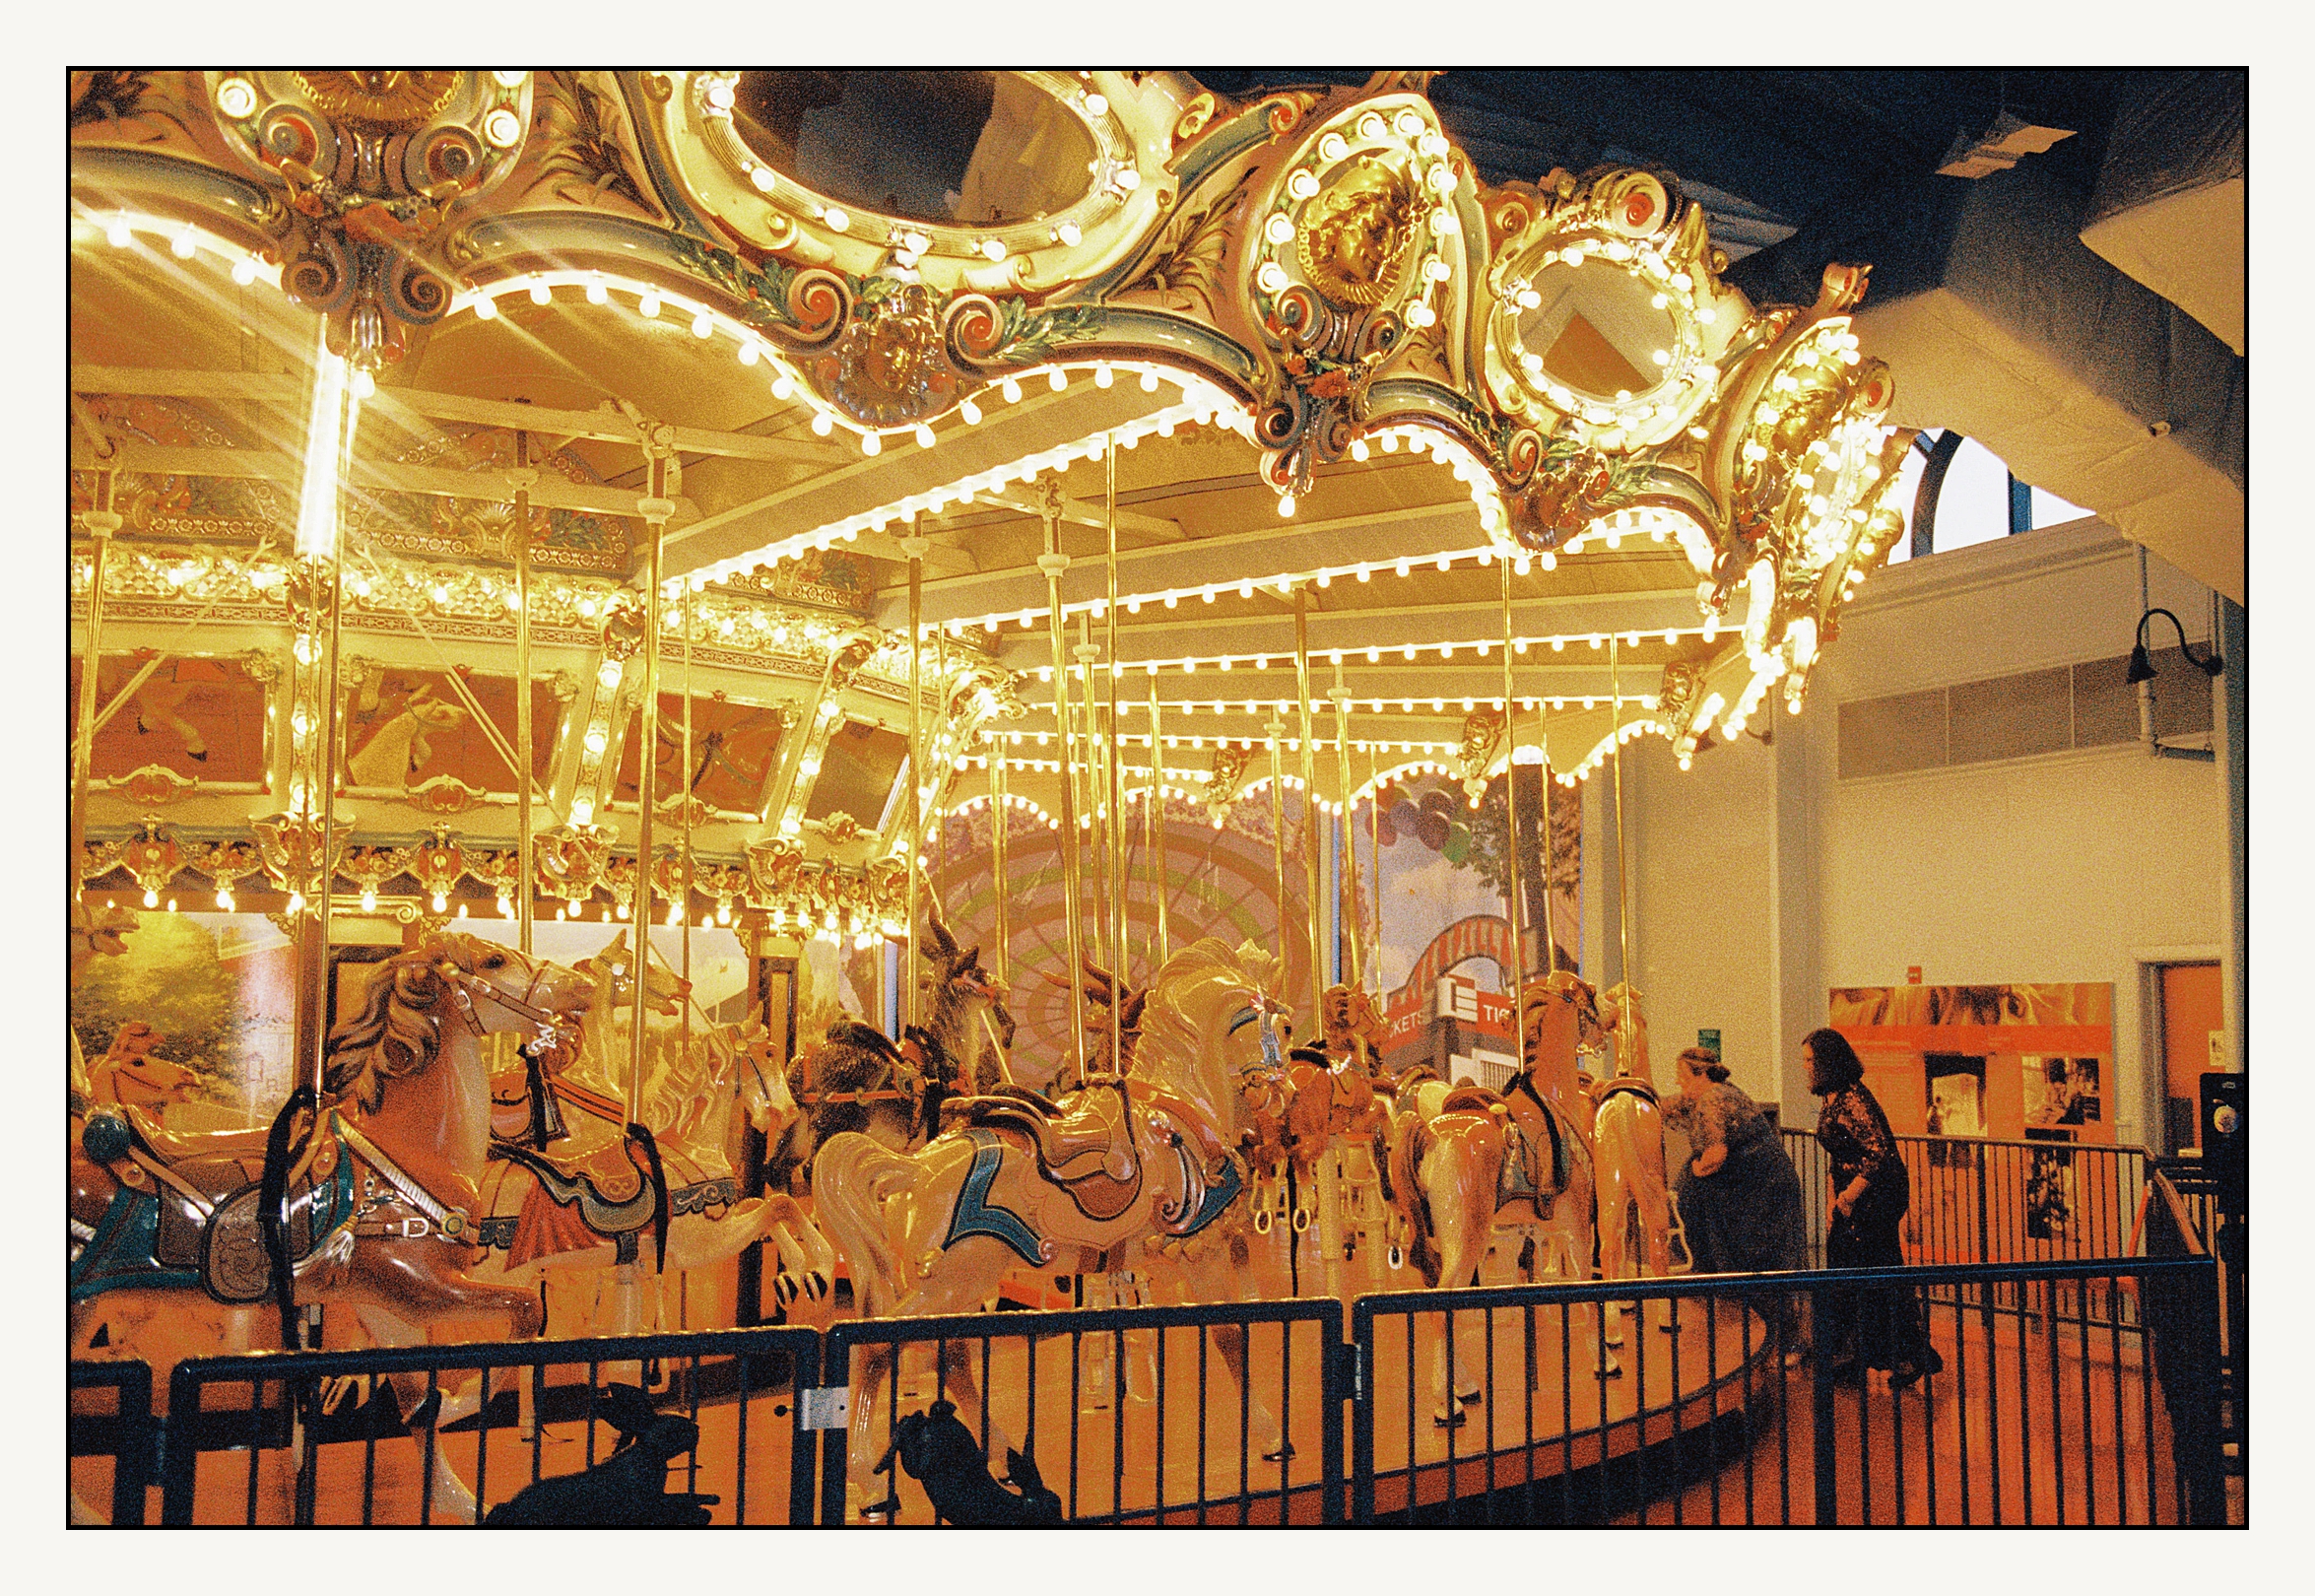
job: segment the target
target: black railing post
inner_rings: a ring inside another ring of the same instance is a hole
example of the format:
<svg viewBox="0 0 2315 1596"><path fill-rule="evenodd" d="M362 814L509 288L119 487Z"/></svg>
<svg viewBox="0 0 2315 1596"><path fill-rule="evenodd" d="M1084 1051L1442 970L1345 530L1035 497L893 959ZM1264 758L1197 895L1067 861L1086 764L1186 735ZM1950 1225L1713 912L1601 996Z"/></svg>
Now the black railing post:
<svg viewBox="0 0 2315 1596"><path fill-rule="evenodd" d="M1822 1292L1813 1287L1810 1294L1812 1334L1815 1338L1812 1394L1815 1517L1817 1525L1828 1527L1838 1524L1837 1472L1834 1459L1835 1433L1833 1374L1833 1350L1827 1349L1819 1335L1825 1323Z"/></svg>
<svg viewBox="0 0 2315 1596"><path fill-rule="evenodd" d="M1326 1525L1339 1525L1345 1520L1343 1404L1364 1405L1363 1359L1357 1342L1347 1338L1347 1328L1340 1301L1334 1301L1335 1313L1330 1321L1321 1320L1320 1330L1330 1369L1322 1403L1321 1520Z"/></svg>
<svg viewBox="0 0 2315 1596"><path fill-rule="evenodd" d="M1351 1474L1352 1490L1352 1522L1365 1526L1375 1522L1374 1459L1375 1305L1373 1297L1361 1295L1351 1307L1352 1354L1356 1363L1361 1390L1353 1403Z"/></svg>
<svg viewBox="0 0 2315 1596"><path fill-rule="evenodd" d="M831 1427L824 1432L820 1456L820 1527L846 1528L846 1493L848 1474L849 1411L845 1423ZM848 1389L851 1381L852 1346L843 1325L836 1325L823 1335L818 1378L826 1385ZM797 1385L796 1419L800 1429L805 1423L805 1385ZM894 1374L893 1403L897 1404L898 1352L895 1347L893 1365Z"/></svg>
<svg viewBox="0 0 2315 1596"><path fill-rule="evenodd" d="M181 1361L171 1374L167 1422L165 1430L161 1471L163 1488L162 1525L168 1527L190 1526L193 1516L194 1475L198 1457L196 1435L202 1388L197 1361Z"/></svg>

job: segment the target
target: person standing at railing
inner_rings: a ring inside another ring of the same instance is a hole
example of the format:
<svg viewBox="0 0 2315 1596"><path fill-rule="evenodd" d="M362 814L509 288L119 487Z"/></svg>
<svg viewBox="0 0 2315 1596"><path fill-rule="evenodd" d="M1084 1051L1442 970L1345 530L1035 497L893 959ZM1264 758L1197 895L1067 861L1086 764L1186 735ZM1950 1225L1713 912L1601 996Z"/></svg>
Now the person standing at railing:
<svg viewBox="0 0 2315 1596"><path fill-rule="evenodd" d="M1729 1071L1712 1050L1693 1046L1679 1054L1680 1095L1663 1102L1664 1118L1687 1136L1694 1154L1677 1177L1678 1196L1697 1273L1806 1269L1808 1240L1800 1184L1777 1134L1758 1105L1731 1082Z"/></svg>
<svg viewBox="0 0 2315 1596"><path fill-rule="evenodd" d="M1909 1181L1885 1114L1864 1083L1862 1065L1847 1039L1829 1028L1812 1031L1801 1043L1812 1092L1820 1097L1817 1135L1829 1163L1832 1205L1827 1228L1825 1264L1832 1269L1902 1266L1900 1229L1909 1204ZM1861 1384L1868 1369L1887 1369L1893 1389L1943 1370L1943 1358L1928 1341L1918 1294L1907 1288L1826 1293L1816 1334L1818 1357L1833 1360L1832 1376Z"/></svg>
<svg viewBox="0 0 2315 1596"><path fill-rule="evenodd" d="M1695 1274L1807 1269L1808 1233L1800 1182L1766 1115L1730 1078L1716 1051L1691 1046L1678 1056L1680 1094L1662 1102L1665 1121L1683 1131L1694 1153L1677 1176L1677 1194ZM1779 1293L1766 1306L1785 1336L1788 1363L1797 1362L1791 1297Z"/></svg>

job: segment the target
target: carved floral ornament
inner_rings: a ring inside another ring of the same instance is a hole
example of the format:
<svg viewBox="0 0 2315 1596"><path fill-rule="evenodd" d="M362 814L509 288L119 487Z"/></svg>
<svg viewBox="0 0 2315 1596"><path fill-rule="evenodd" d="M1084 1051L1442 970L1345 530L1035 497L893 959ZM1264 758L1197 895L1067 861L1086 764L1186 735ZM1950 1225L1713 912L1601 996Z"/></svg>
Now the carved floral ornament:
<svg viewBox="0 0 2315 1596"><path fill-rule="evenodd" d="M897 859L877 859L857 868L806 862L801 847L786 839L763 839L736 863L694 861L688 876L671 851L658 859L653 881L662 900L710 901L718 923L729 923L733 912L761 915L771 929L822 930L853 936L884 935L904 923L906 869ZM81 879L90 884L116 870L125 871L153 908L168 894L212 888L219 907L232 910L235 883L259 874L299 900L318 897L318 821L277 814L251 823L252 841L181 842L167 823L148 815L128 836L85 845ZM516 850L467 847L446 826L436 825L414 845L348 845L341 832L332 850L331 892L349 889L363 912L376 912L382 891L397 878L409 877L440 915L469 880L495 897L503 915L520 872ZM611 851L610 833L592 827L564 827L540 834L534 845L538 898L563 901L567 913L608 903L624 919L632 914L635 857Z"/></svg>
<svg viewBox="0 0 2315 1596"><path fill-rule="evenodd" d="M267 235L287 293L348 322L350 346L395 358L398 326L492 309L501 293L564 294L574 315L677 312L737 349L746 381L812 408L815 432L925 447L1025 379L1124 366L1182 385L1188 413L1245 433L1288 512L1319 464L1411 440L1454 467L1497 550L1551 566L1560 553L1643 531L1675 538L1696 574L1699 611L1736 631L1666 731L1684 757L1708 735L1733 735L1778 682L1795 697L1857 578L1885 555L1896 524L1887 369L1862 356L1848 327L1865 272L1836 266L1815 306L1755 306L1726 284L1702 215L1665 174L1617 168L1484 186L1438 121L1418 74L1383 73L1362 88L1286 91L1238 103L1172 73L998 73L998 91L1084 156L1084 181L1057 184L1035 212L973 225L882 214L803 181L749 118L751 74L555 74L537 90L603 104L591 160L642 200L615 213L568 186L497 182L510 163L556 171L564 120L528 125L532 80L524 74L258 73L199 80L236 164L232 189L171 156L133 185L140 216L82 200L99 226ZM74 149L96 191L118 191L102 133L78 127ZM721 575L808 546L792 539L725 562Z"/></svg>

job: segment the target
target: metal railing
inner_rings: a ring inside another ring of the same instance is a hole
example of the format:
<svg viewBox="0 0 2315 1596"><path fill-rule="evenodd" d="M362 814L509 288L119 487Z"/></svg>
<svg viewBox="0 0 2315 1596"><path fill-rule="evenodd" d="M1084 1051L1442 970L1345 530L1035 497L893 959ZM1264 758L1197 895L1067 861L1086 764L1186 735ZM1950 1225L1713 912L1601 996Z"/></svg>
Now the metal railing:
<svg viewBox="0 0 2315 1596"><path fill-rule="evenodd" d="M155 1476L157 1432L152 1411L152 1376L143 1363L123 1362L76 1362L68 1366L67 1457L110 1459L110 1478L104 1482L109 1499L109 1523L114 1526L137 1526L146 1523L146 1489ZM94 1511L94 1503L83 1500L76 1489L73 1499L79 1508ZM94 1393L111 1392L109 1407L97 1402Z"/></svg>
<svg viewBox="0 0 2315 1596"><path fill-rule="evenodd" d="M1030 1457L1066 1522L1090 1524L1340 1523L1344 1436L1342 1305L1321 1298L1152 1307L1122 1307L837 1322L827 1332L822 1368L855 1400L873 1357L883 1419L870 1431L882 1453L895 1413L950 1399L975 1436L1002 1454L991 1430ZM850 1436L837 1428L827 1434L822 1457L822 1524L845 1523ZM904 1504L897 1517L940 1518L939 1505L896 1465L890 1486ZM1242 1339L1249 1382L1233 1377L1217 1344L1224 1335Z"/></svg>
<svg viewBox="0 0 2315 1596"><path fill-rule="evenodd" d="M671 1459L670 1489L713 1496L710 1521L721 1524L810 1523L813 1511L813 1439L797 1415L798 1393L817 1384L821 1352L819 1332L798 1326L655 1335L330 1352L263 1353L181 1362L171 1374L163 1470L163 1524L482 1523L492 1509L542 1481L581 1473L612 1457L618 1437L600 1398L614 1384L633 1384L657 1411L680 1414L696 1428L696 1438Z"/></svg>
<svg viewBox="0 0 2315 1596"><path fill-rule="evenodd" d="M1057 1521L1080 1523L2167 1524L2226 1523L2216 1275L2207 1257L2184 1256L1479 1288L1322 1299L1002 1313L486 1346L256 1355L186 1362L173 1373L161 1476L164 1524L478 1523L528 1486L586 1473L615 1452L594 1397L617 1381L646 1390L651 1408L697 1427L666 1462L665 1490L696 1494L713 1524L822 1522L970 1520L970 1502L884 1458L893 1421L951 1403L972 1445L1031 1459ZM1802 1329L1871 1303L1911 1297L1944 1366L1916 1387L1842 1382L1829 1358L1802 1359ZM141 1522L148 1436L126 1418L110 1432L80 1420L76 1450L114 1456L114 1522ZM113 1387L124 1416L142 1411L142 1364L76 1366L74 1385ZM663 1478L655 1465L593 1510L622 1522ZM2052 1309L2095 1291L2139 1305L2099 1322ZM853 1458L848 1403L873 1396L867 1458ZM1253 1379L1241 1384L1221 1356L1225 1338L1241 1341Z"/></svg>
<svg viewBox="0 0 2315 1596"><path fill-rule="evenodd" d="M1952 1525L2225 1523L2216 1428L2216 1280L2195 1261L2122 1259L1820 1272L1362 1296L1351 1310L1357 1382L1351 1463L1354 1522L1422 1523ZM1885 1306L1888 1294L1913 1297L1944 1365L1923 1387L1842 1382L1829 1357L1788 1367L1798 1306L1818 1325L1834 1309ZM2055 1301L2097 1292L2140 1298L2148 1324L2054 1313ZM1433 1360L1461 1355L1486 1372L1468 1405L1437 1388ZM1604 1347L1596 1329L1611 1306L1621 1307L1621 1339ZM1462 1419L1438 1422L1450 1402Z"/></svg>
<svg viewBox="0 0 2315 1596"><path fill-rule="evenodd" d="M1902 1239L1907 1264L1961 1264L2118 1257L2131 1253L2133 1223L2148 1173L2147 1156L2137 1147L2045 1141L1903 1135L1895 1137L1911 1189ZM1782 1129L1785 1152L1800 1177L1814 1262L1820 1263L1829 1206L1829 1164L1812 1130Z"/></svg>

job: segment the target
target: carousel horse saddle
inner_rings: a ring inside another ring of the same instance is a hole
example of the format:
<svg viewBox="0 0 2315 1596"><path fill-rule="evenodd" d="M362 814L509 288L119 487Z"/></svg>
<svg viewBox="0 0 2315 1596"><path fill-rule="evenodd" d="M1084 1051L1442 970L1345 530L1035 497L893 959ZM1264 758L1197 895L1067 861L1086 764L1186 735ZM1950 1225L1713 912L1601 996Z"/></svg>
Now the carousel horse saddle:
<svg viewBox="0 0 2315 1596"><path fill-rule="evenodd" d="M577 1147L559 1145L543 1152L518 1142L495 1140L488 1153L491 1159L518 1163L537 1173L551 1175L555 1183L567 1190L585 1184L597 1202L623 1205L632 1200L642 1189L643 1176L629 1157L624 1140L615 1135Z"/></svg>
<svg viewBox="0 0 2315 1596"><path fill-rule="evenodd" d="M974 1097L956 1099L945 1105L944 1117L953 1112L965 1124L994 1129L1008 1128L1027 1135L1036 1155L1042 1175L1065 1187L1099 1175L1113 1182L1131 1179L1135 1171L1126 1097L1119 1084L1091 1088L1064 1113L1051 1104L1013 1096Z"/></svg>
<svg viewBox="0 0 2315 1596"><path fill-rule="evenodd" d="M1437 1112L1477 1112L1498 1116L1507 1134L1507 1154L1498 1178L1498 1202L1516 1197L1534 1198L1541 1206L1566 1188L1568 1181L1567 1153L1555 1118L1547 1111L1527 1110L1490 1089L1465 1083L1449 1090ZM1549 1152L1537 1145L1536 1129L1541 1128Z"/></svg>
<svg viewBox="0 0 2315 1596"><path fill-rule="evenodd" d="M1615 1095L1630 1095L1651 1105L1659 1102L1659 1096L1652 1084L1641 1077L1619 1075L1599 1083L1593 1090L1596 1105L1604 1107Z"/></svg>

